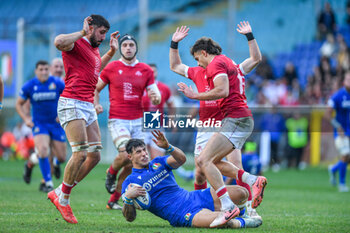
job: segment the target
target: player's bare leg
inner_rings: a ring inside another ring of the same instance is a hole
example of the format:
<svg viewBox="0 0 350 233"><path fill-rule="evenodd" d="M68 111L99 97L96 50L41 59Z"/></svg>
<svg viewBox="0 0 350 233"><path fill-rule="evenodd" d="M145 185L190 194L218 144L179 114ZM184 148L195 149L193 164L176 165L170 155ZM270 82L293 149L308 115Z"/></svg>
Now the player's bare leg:
<svg viewBox="0 0 350 233"><path fill-rule="evenodd" d="M194 184L195 190L198 190L207 188L207 184L205 175L201 169L198 164L198 157L195 157L195 180Z"/></svg>
<svg viewBox="0 0 350 233"><path fill-rule="evenodd" d="M100 150L102 149L101 140L100 130L97 121L95 121L90 125L86 128L89 146L86 159L83 163L76 178L74 182L77 183L84 179L89 173L98 163L100 160Z"/></svg>
<svg viewBox="0 0 350 233"><path fill-rule="evenodd" d="M199 156L197 161L200 168L201 168L209 182L214 189L221 203L221 210L223 211L223 215L218 216L211 224L211 227L216 227L221 226L225 224L231 219L237 216L240 212L238 207L234 204L230 198L224 183L222 175L217 167L216 168L215 162L221 160L225 156L231 152L234 148L232 144L223 134L215 133L209 140L204 149Z"/></svg>
<svg viewBox="0 0 350 233"><path fill-rule="evenodd" d="M69 204L69 199L70 193L79 172L80 168L85 160L87 155L87 150L89 146L88 141L86 129L86 124L84 120L73 120L68 123L65 129L67 138L71 145L73 153L65 168L63 182L60 189L60 187L53 191L48 194L48 198L53 202L56 207L60 212L62 216L67 222L77 224L77 220L74 215ZM60 191L61 191L58 197L55 191Z"/></svg>
<svg viewBox="0 0 350 233"><path fill-rule="evenodd" d="M51 162L53 171L53 172L58 180L59 179L61 174L61 170L59 164L65 162L66 160L66 143L64 142L59 141L55 140L52 140L51 143L51 149L52 153L50 153L56 157L50 159L54 160ZM57 159L57 161L55 161L55 158Z"/></svg>
<svg viewBox="0 0 350 233"><path fill-rule="evenodd" d="M125 146L130 137L129 135L122 135L114 140L114 143L118 151L118 154L113 161L112 165L110 167L107 171L107 175L105 185L107 191L112 194L115 192L116 187L115 180L116 182L116 177L120 169L129 163L130 163L130 161L128 157L128 155L125 149Z"/></svg>

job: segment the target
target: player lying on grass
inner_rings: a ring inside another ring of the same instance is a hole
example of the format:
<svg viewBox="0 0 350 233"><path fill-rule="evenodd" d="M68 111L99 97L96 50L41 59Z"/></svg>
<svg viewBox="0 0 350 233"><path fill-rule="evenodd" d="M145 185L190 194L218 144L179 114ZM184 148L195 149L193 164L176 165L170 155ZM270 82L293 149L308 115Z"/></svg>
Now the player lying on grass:
<svg viewBox="0 0 350 233"><path fill-rule="evenodd" d="M146 209L156 215L168 221L172 226L179 227L210 227L217 224L213 222L220 215L224 217L220 212L221 204L214 190L210 188L190 192L179 187L174 177L172 170L176 169L185 163L186 157L182 150L169 144L164 134L159 131L153 131L154 141L159 147L165 149L168 155L164 156L158 157L150 161L144 142L138 139L130 139L126 146L126 150L133 166L132 172L125 180L122 187L122 193L124 204L122 211L127 221L134 221L136 217L136 210L134 204L134 199L140 196L145 196L148 191L151 205ZM240 208L240 216L229 221L225 224L220 226L224 226L232 228L257 227L262 224L261 218L251 218L245 215L244 207L248 197L248 193L245 188L238 186L226 186L231 200ZM141 186L131 185L133 183Z"/></svg>

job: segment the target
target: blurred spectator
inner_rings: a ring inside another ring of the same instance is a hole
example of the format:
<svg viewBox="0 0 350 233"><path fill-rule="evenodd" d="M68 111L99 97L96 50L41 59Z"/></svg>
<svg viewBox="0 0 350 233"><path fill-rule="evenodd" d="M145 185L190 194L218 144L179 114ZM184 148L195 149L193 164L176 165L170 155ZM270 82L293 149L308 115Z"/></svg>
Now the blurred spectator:
<svg viewBox="0 0 350 233"><path fill-rule="evenodd" d="M335 41L334 35L330 33L328 33L326 37L326 41L324 41L320 49L320 52L321 56L330 57L331 57L335 56L338 48L337 49L337 45Z"/></svg>
<svg viewBox="0 0 350 233"><path fill-rule="evenodd" d="M266 131L270 132L271 140L271 147L270 166L274 167L274 169L278 170L278 169L280 162L278 158L278 147L281 137L282 133L286 131L284 118L277 110L277 106L273 105L269 112L261 116L260 121L260 128L262 132Z"/></svg>
<svg viewBox="0 0 350 233"><path fill-rule="evenodd" d="M274 80L275 78L273 72L273 70L269 62L267 57L264 54L262 57L262 60L256 69L256 74L264 79L270 80Z"/></svg>
<svg viewBox="0 0 350 233"><path fill-rule="evenodd" d="M329 2L326 2L324 6L324 8L320 13L318 19L318 37L320 40L324 40L325 39L327 34L330 33L334 35L334 34L336 30L336 24L335 15L331 6Z"/></svg>
<svg viewBox="0 0 350 233"><path fill-rule="evenodd" d="M293 63L291 62L287 62L284 68L284 72L283 76L285 77L287 81L287 85L290 86L292 85L293 81L293 80L298 79L297 72L295 67Z"/></svg>
<svg viewBox="0 0 350 233"><path fill-rule="evenodd" d="M306 117L302 117L300 113L298 111L294 111L292 117L287 119L286 122L286 126L288 133L288 147L286 151L286 153L288 161L288 167L292 166L294 161L294 165L297 169L299 167L303 153L304 147L307 145L308 141L308 120Z"/></svg>
<svg viewBox="0 0 350 233"><path fill-rule="evenodd" d="M348 0L346 4L346 17L345 21L347 25L350 25L350 0Z"/></svg>
<svg viewBox="0 0 350 233"><path fill-rule="evenodd" d="M337 64L340 69L344 71L347 70L349 70L350 66L349 48L348 47L343 37L338 35L337 40L339 44L339 50L337 56Z"/></svg>

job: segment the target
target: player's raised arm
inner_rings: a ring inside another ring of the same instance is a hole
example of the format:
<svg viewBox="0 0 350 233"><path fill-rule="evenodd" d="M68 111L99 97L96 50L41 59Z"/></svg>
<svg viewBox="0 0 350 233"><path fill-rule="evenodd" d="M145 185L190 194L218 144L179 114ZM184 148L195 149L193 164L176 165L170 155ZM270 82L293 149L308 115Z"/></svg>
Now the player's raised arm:
<svg viewBox="0 0 350 233"><path fill-rule="evenodd" d="M114 55L116 51L118 51L119 48L118 39L120 36L119 31L116 31L110 35L110 48L108 52L101 58L101 71L105 67L112 58Z"/></svg>
<svg viewBox="0 0 350 233"><path fill-rule="evenodd" d="M162 132L158 130L155 130L151 132L155 138L153 139L152 139L156 144L158 146L161 148L165 149L167 153L171 155L171 156L168 157L167 162L168 165L175 169L179 167L185 163L186 161L186 156L182 150L174 146L170 145L168 141Z"/></svg>
<svg viewBox="0 0 350 233"><path fill-rule="evenodd" d="M76 41L81 38L92 33L93 29L93 27L91 24L92 20L93 20L91 16L89 16L84 19L83 28L81 31L68 34L61 34L56 37L54 43L57 49L61 50L62 51L69 51L73 49L75 41Z"/></svg>
<svg viewBox="0 0 350 233"><path fill-rule="evenodd" d="M175 72L181 75L186 77L186 71L189 67L184 64L182 64L181 58L180 58L178 50L178 43L184 38L188 35L189 28L185 26L181 26L181 28L177 28L176 32L173 34L169 52L170 69Z"/></svg>
<svg viewBox="0 0 350 233"><path fill-rule="evenodd" d="M246 36L247 37L249 49L250 57L243 61L241 64L244 74L246 74L250 72L261 62L262 58L261 53L256 40L253 35L251 27L248 21L244 21L237 25L238 28L235 30L241 34Z"/></svg>

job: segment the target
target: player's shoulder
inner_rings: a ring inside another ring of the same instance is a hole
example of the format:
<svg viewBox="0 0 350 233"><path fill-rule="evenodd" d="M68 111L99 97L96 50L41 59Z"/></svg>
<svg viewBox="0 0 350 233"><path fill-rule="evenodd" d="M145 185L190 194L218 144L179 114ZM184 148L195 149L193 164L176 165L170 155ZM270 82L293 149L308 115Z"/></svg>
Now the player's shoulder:
<svg viewBox="0 0 350 233"><path fill-rule="evenodd" d="M147 64L142 62L138 62L135 66L144 70L152 71L153 73L152 67Z"/></svg>
<svg viewBox="0 0 350 233"><path fill-rule="evenodd" d="M24 83L23 87L28 87L36 85L38 83L38 79L35 77L31 79L30 79Z"/></svg>
<svg viewBox="0 0 350 233"><path fill-rule="evenodd" d="M336 100L342 97L342 96L347 94L348 96L349 94L345 89L344 87L340 89L334 93L331 97L331 99Z"/></svg>

